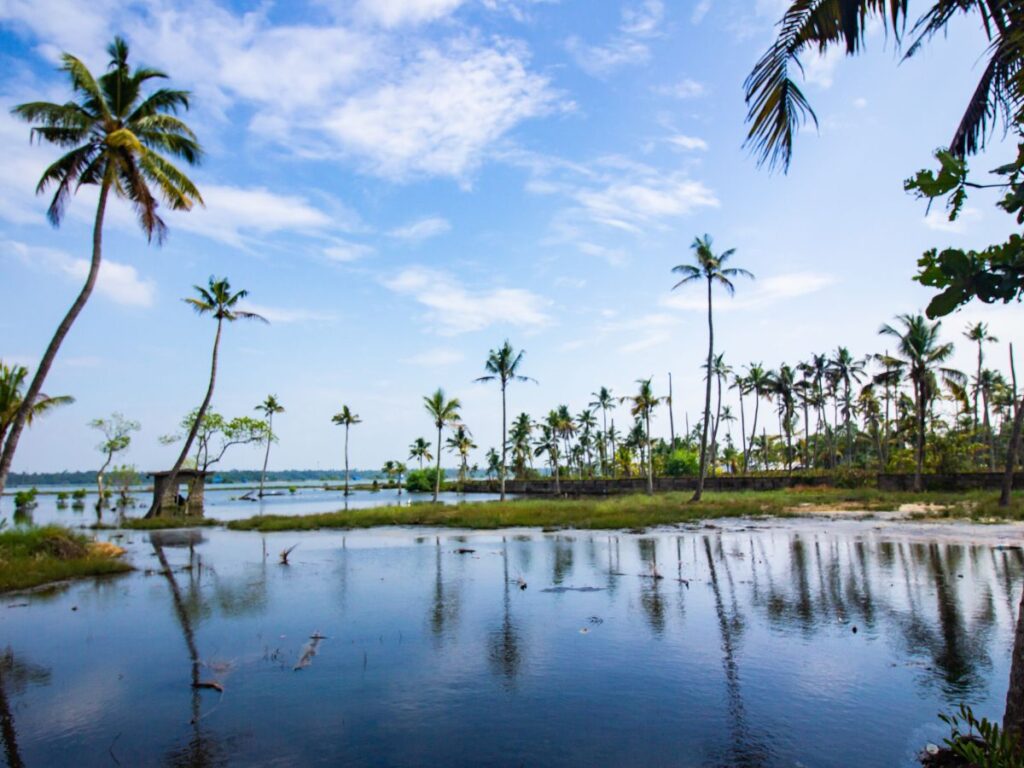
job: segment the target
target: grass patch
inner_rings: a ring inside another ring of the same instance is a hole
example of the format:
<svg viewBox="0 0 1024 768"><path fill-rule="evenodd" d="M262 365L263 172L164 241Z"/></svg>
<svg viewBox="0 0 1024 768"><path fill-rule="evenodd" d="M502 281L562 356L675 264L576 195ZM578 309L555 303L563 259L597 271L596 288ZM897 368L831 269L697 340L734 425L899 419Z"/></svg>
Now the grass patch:
<svg viewBox="0 0 1024 768"><path fill-rule="evenodd" d="M995 509L996 495L991 492L963 493L931 493L884 492L869 488L841 489L814 487L758 492L707 492L700 503L691 503L689 493L675 492L648 496L641 494L604 497L564 498L525 498L502 502L468 502L456 505L427 504L381 507L299 516L260 516L226 523L229 529L269 532L337 528L345 529L396 525L495 529L509 527L604 529L627 529L732 517L792 516L840 510L889 511L908 503L929 505L929 511L955 517L972 517L978 509ZM1002 519L1021 519L1022 500L1018 494L1010 513Z"/></svg>
<svg viewBox="0 0 1024 768"><path fill-rule="evenodd" d="M53 525L37 528L22 528L0 532L0 592L18 589L23 589L66 579L125 572L133 569L131 565L116 557L90 549L90 539L60 526Z"/></svg>
<svg viewBox="0 0 1024 768"><path fill-rule="evenodd" d="M173 529L216 526L222 524L217 519L198 516L186 516L180 517L168 516L170 517L140 518L131 518L125 520L121 528L132 530L164 530Z"/></svg>

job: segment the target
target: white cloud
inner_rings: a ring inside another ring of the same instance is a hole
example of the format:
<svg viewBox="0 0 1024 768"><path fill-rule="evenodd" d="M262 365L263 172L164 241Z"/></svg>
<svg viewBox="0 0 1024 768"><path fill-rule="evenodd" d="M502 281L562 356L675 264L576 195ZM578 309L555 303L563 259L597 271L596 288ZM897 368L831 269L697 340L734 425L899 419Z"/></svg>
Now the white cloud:
<svg viewBox="0 0 1024 768"><path fill-rule="evenodd" d="M710 10L711 8L711 0L698 0L695 5L691 14L691 22L694 24L700 24L703 19Z"/></svg>
<svg viewBox="0 0 1024 768"><path fill-rule="evenodd" d="M422 241L448 232L451 228L450 224L445 218L433 216L419 219L401 227L396 228L390 232L391 236L399 239L413 241Z"/></svg>
<svg viewBox="0 0 1024 768"><path fill-rule="evenodd" d="M667 140L671 145L682 150L688 151L697 150L703 151L708 149L708 144L702 139L681 134L670 136Z"/></svg>
<svg viewBox="0 0 1024 768"><path fill-rule="evenodd" d="M774 305L781 302L815 293L835 284L838 280L832 275L808 272L794 272L775 275L750 281L744 278L738 278L733 281L737 286L736 294L733 298L721 297L716 306L717 311L756 309ZM663 306L675 309L707 311L706 298L700 291L686 291L681 287L659 302Z"/></svg>
<svg viewBox="0 0 1024 768"><path fill-rule="evenodd" d="M386 27L415 24L434 21L447 16L463 4L464 0L358 0L357 13Z"/></svg>
<svg viewBox="0 0 1024 768"><path fill-rule="evenodd" d="M395 79L362 91L329 112L317 123L341 151L359 158L370 172L389 178L401 179L418 174L463 177L481 163L486 149L523 120L548 112L555 98L546 78L528 72L522 48L500 41L488 48L463 38L445 50L427 48L415 60L397 69Z"/></svg>
<svg viewBox="0 0 1024 768"><path fill-rule="evenodd" d="M595 77L605 77L615 70L627 65L644 63L651 57L647 40L658 35L664 16L664 6L662 0L645 0L641 3L623 8L621 24L616 34L604 45L589 45L576 36L570 36L565 43L567 51L571 54L582 70Z"/></svg>
<svg viewBox="0 0 1024 768"><path fill-rule="evenodd" d="M706 87L701 83L695 80L689 78L685 78L675 83L661 86L654 87L655 92L680 99L696 98L705 95L706 91Z"/></svg>
<svg viewBox="0 0 1024 768"><path fill-rule="evenodd" d="M336 316L331 313L319 312L303 308L288 308L263 305L244 301L240 306L242 310L258 314L273 324L287 324L307 322L324 322L334 320Z"/></svg>
<svg viewBox="0 0 1024 768"><path fill-rule="evenodd" d="M688 214L699 208L718 207L719 202L715 196L703 183L678 175L654 176L637 180L616 180L599 189L581 189L573 196L591 220L606 226L639 234L645 226Z"/></svg>
<svg viewBox="0 0 1024 768"><path fill-rule="evenodd" d="M948 214L945 210L931 210L924 219L925 225L930 229L942 232L956 234L964 234L972 224L980 220L982 216L980 210L970 207L965 207L961 211L957 219L953 221L949 221Z"/></svg>
<svg viewBox="0 0 1024 768"><path fill-rule="evenodd" d="M156 284L152 279L141 278L134 266L104 258L101 264L95 290L97 294L121 305L135 307L149 307L155 302ZM48 271L59 274L78 284L84 283L88 274L90 263L87 259L73 257L60 250L29 245L13 241L6 241L0 247L5 251L12 253L25 264L31 267L40 267Z"/></svg>
<svg viewBox="0 0 1024 768"><path fill-rule="evenodd" d="M370 255L374 252L373 248L363 244L351 242L335 238L332 245L325 248L323 252L326 257L331 261L341 263L346 263L356 261Z"/></svg>
<svg viewBox="0 0 1024 768"><path fill-rule="evenodd" d="M581 241L576 244L579 251L587 255L594 256L604 259L610 265L615 266L619 266L625 263L627 256L626 252L620 249L605 246L587 241Z"/></svg>
<svg viewBox="0 0 1024 768"><path fill-rule="evenodd" d="M853 105L858 109L863 109L867 107L868 103L867 99L863 97L859 97L853 100Z"/></svg>
<svg viewBox="0 0 1024 768"><path fill-rule="evenodd" d="M427 367L443 367L452 365L462 361L466 358L463 353L455 349L439 347L439 348L428 349L404 359L404 362L409 364Z"/></svg>
<svg viewBox="0 0 1024 768"><path fill-rule="evenodd" d="M826 90L833 85L833 76L835 68L844 56L841 46L831 46L823 55L816 52L811 54L802 61L804 81Z"/></svg>
<svg viewBox="0 0 1024 768"><path fill-rule="evenodd" d="M547 325L550 321L545 309L551 302L525 289L499 288L484 290L471 290L446 273L421 267L411 267L384 281L385 287L397 293L411 297L427 309L427 318L441 335L452 335L481 330L497 324L506 324L518 327L535 328Z"/></svg>

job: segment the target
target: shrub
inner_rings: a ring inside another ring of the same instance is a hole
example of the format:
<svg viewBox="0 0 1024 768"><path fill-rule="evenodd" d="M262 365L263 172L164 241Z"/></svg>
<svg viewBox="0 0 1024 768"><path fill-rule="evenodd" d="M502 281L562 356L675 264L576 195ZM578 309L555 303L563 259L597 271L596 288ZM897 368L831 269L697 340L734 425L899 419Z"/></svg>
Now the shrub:
<svg viewBox="0 0 1024 768"><path fill-rule="evenodd" d="M34 487L28 490L22 490L15 493L14 500L16 509L27 509L36 506L37 503L36 498L39 491Z"/></svg>
<svg viewBox="0 0 1024 768"><path fill-rule="evenodd" d="M697 475L699 471L699 454L695 451L685 448L676 448L668 457L665 461L664 471L667 476L682 476Z"/></svg>
<svg viewBox="0 0 1024 768"><path fill-rule="evenodd" d="M939 714L940 719L950 727L951 735L945 742L951 752L965 761L969 765L981 768L1024 768L1024 749L1019 741L1001 730L998 724L989 721L985 718L978 720L969 706L961 704L958 711L952 715Z"/></svg>
<svg viewBox="0 0 1024 768"><path fill-rule="evenodd" d="M410 471L406 477L405 484L406 489L411 492L433 492L438 471L434 468ZM441 489L445 489L444 477L444 473L441 469Z"/></svg>

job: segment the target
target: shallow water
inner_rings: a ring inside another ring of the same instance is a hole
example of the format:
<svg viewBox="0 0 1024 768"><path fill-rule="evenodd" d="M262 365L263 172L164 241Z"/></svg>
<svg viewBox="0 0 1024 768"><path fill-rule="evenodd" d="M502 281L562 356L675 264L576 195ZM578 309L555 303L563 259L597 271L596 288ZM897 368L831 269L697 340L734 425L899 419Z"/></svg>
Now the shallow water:
<svg viewBox="0 0 1024 768"><path fill-rule="evenodd" d="M875 528L873 522L786 522L627 534L384 530L265 535L224 531L129 533L123 538L139 571L125 576L79 583L48 594L6 596L0 611L0 637L12 655L0 664L0 680L13 723L4 746L27 766L586 765L664 766L911 766L915 751L943 735L936 714L964 700L985 714L1001 716L1024 554L979 529ZM221 683L224 691L191 689L193 679ZM277 563L279 550L297 544L287 567ZM162 555L173 572L160 573Z"/></svg>
<svg viewBox="0 0 1024 768"><path fill-rule="evenodd" d="M205 493L205 516L224 521L242 519L258 515L303 515L391 505L405 505L430 502L433 494L383 489L379 491L352 491L347 498L341 490L324 490L322 485L298 485L293 494L284 489L275 489L261 500L249 500L241 498L250 489L208 487ZM93 488L91 493L77 510L70 501L63 507L58 506L56 495L46 494L38 496L36 506L26 514L15 517L13 499L5 495L0 506L0 518L9 517L12 523L23 519L38 525L56 523L76 527L84 527L96 523L95 501L97 496ZM102 522L116 524L122 511L127 517L139 517L145 514L151 499L151 492L140 490L133 494L134 503L125 511L116 507L103 510ZM497 494L460 494L452 492L444 492L438 495L441 503L452 504L468 501L491 501L499 498ZM73 488L60 488L69 492Z"/></svg>

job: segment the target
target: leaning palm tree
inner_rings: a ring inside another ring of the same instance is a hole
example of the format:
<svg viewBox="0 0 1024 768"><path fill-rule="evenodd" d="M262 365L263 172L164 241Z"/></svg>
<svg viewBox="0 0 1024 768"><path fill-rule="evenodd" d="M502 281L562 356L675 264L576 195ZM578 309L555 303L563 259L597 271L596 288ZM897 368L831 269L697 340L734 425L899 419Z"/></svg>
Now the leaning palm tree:
<svg viewBox="0 0 1024 768"><path fill-rule="evenodd" d="M475 380L479 382L499 381L502 399L502 441L500 473L500 500L505 501L505 491L507 447L507 412L506 391L509 383L515 381L524 382L534 380L529 377L517 373L525 353L521 350L516 352L506 338L503 345L495 350L491 350L485 363L485 369L489 374Z"/></svg>
<svg viewBox="0 0 1024 768"><path fill-rule="evenodd" d="M19 365L9 366L0 361L0 446L24 402L23 394L21 390L28 373L27 368ZM26 425L31 426L33 419L44 415L54 408L74 403L74 398L70 396L57 396L51 397L40 393L28 411Z"/></svg>
<svg viewBox="0 0 1024 768"><path fill-rule="evenodd" d="M409 446L409 458L418 460L419 464L419 469L422 470L424 461L430 461L434 458L430 452L430 442L425 438L419 437Z"/></svg>
<svg viewBox="0 0 1024 768"><path fill-rule="evenodd" d="M702 237L695 238L691 245L695 258L696 264L681 264L672 268L672 272L683 275L682 279L674 286L673 290L691 282L705 280L707 284L707 298L709 339L706 369L706 392L697 486L692 501L699 501L702 496L707 462L708 434L711 408L712 386L712 372L714 352L714 339L712 297L712 287L716 283L723 287L730 296L736 292L731 277L744 276L753 279L753 274L744 269L724 266L733 255L736 249L729 249L719 254L715 254L712 249L712 238L706 234Z"/></svg>
<svg viewBox="0 0 1024 768"><path fill-rule="evenodd" d="M597 392L591 393L594 400L589 403L589 407L592 409L600 408L602 413L602 427L604 435L608 436L607 412L615 407L615 400L610 389L602 385ZM605 465L606 459L604 447L604 441L602 441L602 449L600 453L602 475L606 475L606 469Z"/></svg>
<svg viewBox="0 0 1024 768"><path fill-rule="evenodd" d="M344 459L345 467L344 494L346 497L350 495L349 484L349 435L350 427L361 422L361 418L351 410L348 405L343 405L341 411L332 417L332 423L345 427L345 440Z"/></svg>
<svg viewBox="0 0 1024 768"><path fill-rule="evenodd" d="M193 286L198 296L183 299L199 315L211 315L216 322L216 329L211 359L211 369L207 391L186 438L182 449L169 474L166 487L173 488L177 480L177 476L187 457L209 407L214 391L217 370L219 346L224 322L230 323L240 320L253 320L268 323L266 319L258 314L240 309L239 305L249 293L245 289L233 293L228 278L217 278L210 276L207 287ZM162 494L154 494L154 501L146 517L151 518L161 513Z"/></svg>
<svg viewBox="0 0 1024 768"><path fill-rule="evenodd" d="M759 163L787 169L791 160L794 137L808 120L818 123L812 108L790 73L802 69L800 59L804 54L823 55L832 47L840 44L849 56L864 49L868 30L878 23L902 46L908 18L908 0L791 0L779 23L777 37L752 70L745 83L749 130L746 142L758 156ZM961 13L978 14L988 45L982 75L953 134L948 150L955 156L962 158L981 150L996 118L1001 115L1006 126L1015 120L1018 106L1024 101L1024 8L1020 3L995 0L934 0L911 28L912 40L905 48L904 59L916 54L922 44L937 34L946 32L951 21Z"/></svg>
<svg viewBox="0 0 1024 768"><path fill-rule="evenodd" d="M458 421L461 404L458 398L447 399L443 389L439 388L431 395L423 397L425 408L432 418L438 434L437 445L435 483L433 502L437 503L440 489L441 467L442 435L444 427L454 424Z"/></svg>
<svg viewBox="0 0 1024 768"><path fill-rule="evenodd" d="M29 102L15 107L12 114L34 125L31 138L69 150L45 170L36 188L37 194L56 188L46 216L55 227L61 223L70 197L83 186L98 186L99 192L93 228L91 261L85 284L58 327L44 353L0 452L0 494L4 487L21 434L64 339L90 297L100 272L104 216L110 192L132 204L147 238L163 242L167 226L157 213L159 196L173 210L189 210L203 199L193 183L161 153L195 164L203 153L193 132L175 114L189 108L189 92L160 87L147 95L142 90L150 80L167 78L163 72L148 68L128 68L128 45L118 36L108 48L110 59L108 71L97 79L77 57L63 53L61 70L67 74L76 99L65 103Z"/></svg>
<svg viewBox="0 0 1024 768"><path fill-rule="evenodd" d="M266 443L265 457L261 474L259 493L261 499L264 495L264 487L270 449L271 444L275 438L273 431L273 415L284 412L285 408L280 404L275 395L269 395L262 403L254 408L263 414L267 420Z"/></svg>
<svg viewBox="0 0 1024 768"><path fill-rule="evenodd" d="M941 363L949 359L953 353L954 347L952 343L940 343L939 338L940 322L930 322L922 315L901 314L896 318L901 327L895 328L888 324L882 326L878 333L897 338L897 352L895 356L903 362L912 385L915 411L915 469L913 489L918 492L922 490L922 477L925 447L925 422L928 405L938 392L936 384L936 372L946 379L955 380L963 375L957 371L941 367Z"/></svg>

